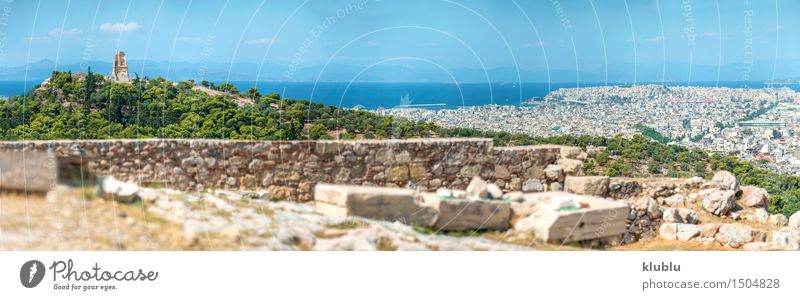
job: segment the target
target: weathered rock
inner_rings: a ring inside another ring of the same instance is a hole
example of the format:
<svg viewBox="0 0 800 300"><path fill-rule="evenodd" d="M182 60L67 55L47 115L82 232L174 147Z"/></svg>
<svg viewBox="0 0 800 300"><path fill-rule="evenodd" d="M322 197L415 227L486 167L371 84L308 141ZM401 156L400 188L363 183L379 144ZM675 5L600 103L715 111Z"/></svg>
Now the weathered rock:
<svg viewBox="0 0 800 300"><path fill-rule="evenodd" d="M481 178L477 176L474 176L466 188L466 195L467 199L474 200L478 200L482 199L487 198L489 194L487 189L489 184Z"/></svg>
<svg viewBox="0 0 800 300"><path fill-rule="evenodd" d="M656 198L665 197L669 197L675 193L675 186L673 183L665 182L654 182L649 184L650 190L650 195Z"/></svg>
<svg viewBox="0 0 800 300"><path fill-rule="evenodd" d="M503 193L502 189L495 184L488 184L486 188L486 190L489 196L493 199L501 199L503 195Z"/></svg>
<svg viewBox="0 0 800 300"><path fill-rule="evenodd" d="M694 210L686 208L668 208L663 210L663 215L662 219L666 222L671 223L677 223L696 224L699 220L699 216Z"/></svg>
<svg viewBox="0 0 800 300"><path fill-rule="evenodd" d="M562 166L552 164L547 166L544 170L544 174L546 179L550 181L562 181L564 172Z"/></svg>
<svg viewBox="0 0 800 300"><path fill-rule="evenodd" d="M430 193L423 193L422 197L424 206L433 208L438 214L433 227L438 230L452 231L475 230L485 229L492 230L505 230L509 228L511 215L512 213L510 203L505 201L463 200L443 200Z"/></svg>
<svg viewBox="0 0 800 300"><path fill-rule="evenodd" d="M683 195L677 194L675 194L664 199L664 204L668 206L674 206L672 207L679 206L683 206L685 203Z"/></svg>
<svg viewBox="0 0 800 300"><path fill-rule="evenodd" d="M581 148L572 146L560 146L560 154L561 158L572 159L576 159L580 156L582 151Z"/></svg>
<svg viewBox="0 0 800 300"><path fill-rule="evenodd" d="M710 223L706 224L697 225L700 230L700 237L705 238L711 238L713 239L717 234L722 224L718 223Z"/></svg>
<svg viewBox="0 0 800 300"><path fill-rule="evenodd" d="M743 250L748 251L764 251L769 250L769 246L770 244L766 242L753 242L745 244L742 247Z"/></svg>
<svg viewBox="0 0 800 300"><path fill-rule="evenodd" d="M699 188L705 181L702 177L696 176L687 179L685 183L691 188Z"/></svg>
<svg viewBox="0 0 800 300"><path fill-rule="evenodd" d="M390 168L386 170L386 179L389 181L394 182L401 181L405 181L409 179L409 170L407 166L396 166Z"/></svg>
<svg viewBox="0 0 800 300"><path fill-rule="evenodd" d="M692 204L696 203L697 199L699 195L696 193L691 193L687 196L686 201L686 202Z"/></svg>
<svg viewBox="0 0 800 300"><path fill-rule="evenodd" d="M108 176L100 179L98 186L97 193L98 196L107 200L111 200L123 203L133 203L137 198L137 193L139 190L139 186L133 183L120 181L112 177Z"/></svg>
<svg viewBox="0 0 800 300"><path fill-rule="evenodd" d="M688 241L700 235L700 230L697 225L689 224L677 224L676 227L677 228L676 235L677 239L683 241Z"/></svg>
<svg viewBox="0 0 800 300"><path fill-rule="evenodd" d="M523 193L524 192L543 192L545 189L544 185L537 179L528 179L524 184L522 188Z"/></svg>
<svg viewBox="0 0 800 300"><path fill-rule="evenodd" d="M563 174L569 176L573 176L580 175L584 172L582 172L583 161L578 159L561 158L557 161L557 165L563 169Z"/></svg>
<svg viewBox="0 0 800 300"><path fill-rule="evenodd" d="M683 221L683 223L692 224L697 224L699 221L699 215L695 210L687 208L678 208L678 213Z"/></svg>
<svg viewBox="0 0 800 300"><path fill-rule="evenodd" d="M558 182L553 182L549 184L549 188L548 191L556 192L558 191L562 191L562 185Z"/></svg>
<svg viewBox="0 0 800 300"><path fill-rule="evenodd" d="M800 211L796 212L790 216L788 223L789 228L796 230L800 230Z"/></svg>
<svg viewBox="0 0 800 300"><path fill-rule="evenodd" d="M699 189L701 190L716 189L721 189L721 187L718 183L711 181L707 181L709 182L704 182L700 187Z"/></svg>
<svg viewBox="0 0 800 300"><path fill-rule="evenodd" d="M410 178L414 180L417 180L426 177L428 168L423 164L421 163L412 163L410 166L409 170Z"/></svg>
<svg viewBox="0 0 800 300"><path fill-rule="evenodd" d="M752 214L748 215L747 219L753 222L762 223L760 224L765 224L768 222L769 216L768 212L763 208L756 208Z"/></svg>
<svg viewBox="0 0 800 300"><path fill-rule="evenodd" d="M700 196L703 198L702 203L702 208L708 212L718 216L728 215L735 207L735 191L729 190L711 189L713 190L704 190L700 192Z"/></svg>
<svg viewBox="0 0 800 300"><path fill-rule="evenodd" d="M532 233L537 239L547 242L567 242L598 239L606 237L620 236L627 231L627 218L629 209L628 205L621 201L612 201L597 197L582 195L571 194L563 192L548 192L544 193L527 194L525 204L531 203L536 204L532 209L528 209L523 206L523 210L530 213L526 216L515 209L515 213L522 217L514 225L514 231L521 233ZM564 211L555 210L559 203L588 203L588 208Z"/></svg>
<svg viewBox="0 0 800 300"><path fill-rule="evenodd" d="M296 195L296 190L288 186L271 185L267 187L267 192L270 199L275 200L286 200L294 198Z"/></svg>
<svg viewBox="0 0 800 300"><path fill-rule="evenodd" d="M666 224L662 224L659 228L659 237L666 240L676 240L677 238L677 224L673 223L664 223Z"/></svg>
<svg viewBox="0 0 800 300"><path fill-rule="evenodd" d="M711 181L719 185L722 190L738 192L739 190L739 186L738 179L731 173L727 171L719 171L715 173Z"/></svg>
<svg viewBox="0 0 800 300"><path fill-rule="evenodd" d="M657 201L647 196L640 198L637 202L637 209L645 212L647 216L651 219L657 219L662 218L663 214L662 215L662 210L660 206Z"/></svg>
<svg viewBox="0 0 800 300"><path fill-rule="evenodd" d="M757 187L751 186L746 186L741 188L741 192L742 190L741 202L744 206L749 207L756 207L767 208L769 203L769 196L766 190Z"/></svg>
<svg viewBox="0 0 800 300"><path fill-rule="evenodd" d="M675 208L668 208L663 210L663 214L662 218L665 222L670 223L683 223L683 219L679 214L677 209Z"/></svg>
<svg viewBox="0 0 800 300"><path fill-rule="evenodd" d="M786 229L781 230L773 232L769 245L770 250L788 250L795 251L800 250L800 233L796 230Z"/></svg>
<svg viewBox="0 0 800 300"><path fill-rule="evenodd" d="M719 231L715 237L720 244L734 248L738 248L747 243L755 241L754 236L758 235L759 233L748 226L740 224L723 224L719 229Z"/></svg>
<svg viewBox="0 0 800 300"><path fill-rule="evenodd" d="M616 199L623 199L632 198L639 195L642 191L642 186L639 182L634 179L630 179L614 178L609 185L609 197Z"/></svg>
<svg viewBox="0 0 800 300"><path fill-rule="evenodd" d="M284 244L296 247L301 250L312 250L316 242L316 238L313 232L312 232L306 228L300 227L281 227L276 236Z"/></svg>
<svg viewBox="0 0 800 300"><path fill-rule="evenodd" d="M782 214L776 214L774 215L770 215L767 223L771 225L782 226L787 226L788 224L788 218Z"/></svg>
<svg viewBox="0 0 800 300"><path fill-rule="evenodd" d="M571 193L604 197L608 194L608 189L610 180L608 176L567 176L565 180L565 191Z"/></svg>
<svg viewBox="0 0 800 300"><path fill-rule="evenodd" d="M260 159L253 159L248 165L248 170L250 170L252 172L257 172L263 169L263 165L264 165L263 161Z"/></svg>
<svg viewBox="0 0 800 300"><path fill-rule="evenodd" d="M511 177L511 174L507 167L503 165L495 165L494 173L494 177L502 179L507 179Z"/></svg>
<svg viewBox="0 0 800 300"><path fill-rule="evenodd" d="M316 184L314 191L315 208L317 212L325 215L342 217L351 216L357 216L379 220L398 221L402 223L424 226L431 226L436 218L436 211L423 205L416 199L416 193L409 189L372 187L345 185Z"/></svg>

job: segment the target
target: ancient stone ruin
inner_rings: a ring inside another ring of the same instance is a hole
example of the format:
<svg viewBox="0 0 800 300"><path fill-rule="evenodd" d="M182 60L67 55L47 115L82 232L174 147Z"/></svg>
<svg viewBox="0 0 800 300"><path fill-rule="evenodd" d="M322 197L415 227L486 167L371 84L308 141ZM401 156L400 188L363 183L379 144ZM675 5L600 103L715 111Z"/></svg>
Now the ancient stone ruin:
<svg viewBox="0 0 800 300"><path fill-rule="evenodd" d="M115 54L111 74L109 75L109 79L116 82L120 82L129 83L130 79L128 72L128 68L125 51L120 51Z"/></svg>
<svg viewBox="0 0 800 300"><path fill-rule="evenodd" d="M481 249L514 249L546 244L607 248L661 241L680 249L693 245L751 250L800 250L800 213L789 216L768 213L769 196L764 189L741 185L730 172L718 171L710 181L702 178L616 178L583 175L582 162L600 152L594 149L548 145L515 147L495 147L489 138L349 141L264 141L154 140L57 141L0 143L1 190L46 190L80 170L79 178L99 177L97 196L122 203L147 202L147 212L182 226L188 247L198 247L207 236L220 236L271 249L366 250ZM442 234L469 231L482 237L452 238ZM258 214L254 207L269 208L268 215ZM29 174L48 179L37 183ZM422 228L432 233L420 233L411 228ZM6 181L7 174L16 178Z"/></svg>

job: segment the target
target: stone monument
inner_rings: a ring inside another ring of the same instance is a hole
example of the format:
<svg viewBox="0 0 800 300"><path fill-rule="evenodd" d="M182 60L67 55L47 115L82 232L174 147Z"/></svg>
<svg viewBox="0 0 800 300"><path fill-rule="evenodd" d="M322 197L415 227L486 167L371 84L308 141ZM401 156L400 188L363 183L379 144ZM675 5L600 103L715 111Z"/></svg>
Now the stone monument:
<svg viewBox="0 0 800 300"><path fill-rule="evenodd" d="M116 82L131 82L128 73L128 67L125 53L122 51L120 51L115 54L114 61L112 68L112 72L110 76L110 79Z"/></svg>

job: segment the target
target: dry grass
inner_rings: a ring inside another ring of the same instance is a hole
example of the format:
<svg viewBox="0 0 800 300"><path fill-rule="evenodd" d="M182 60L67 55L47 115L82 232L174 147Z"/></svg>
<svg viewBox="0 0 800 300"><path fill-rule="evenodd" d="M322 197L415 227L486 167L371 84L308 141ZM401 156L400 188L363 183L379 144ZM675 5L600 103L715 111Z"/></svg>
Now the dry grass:
<svg viewBox="0 0 800 300"><path fill-rule="evenodd" d="M651 241L641 241L621 246L613 247L606 250L619 251L734 251L737 249L722 246L716 243L712 243L707 245L700 242L696 242L692 241L688 242L670 240L656 239Z"/></svg>

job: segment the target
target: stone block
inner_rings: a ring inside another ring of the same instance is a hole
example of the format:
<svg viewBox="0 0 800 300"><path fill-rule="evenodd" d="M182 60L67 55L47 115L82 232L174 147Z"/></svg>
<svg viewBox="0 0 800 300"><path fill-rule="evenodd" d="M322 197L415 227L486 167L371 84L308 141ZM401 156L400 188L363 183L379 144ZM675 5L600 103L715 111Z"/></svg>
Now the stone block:
<svg viewBox="0 0 800 300"><path fill-rule="evenodd" d="M525 194L525 203L529 208L530 214L518 220L514 225L516 231L532 233L537 239L547 242L568 242L599 239L606 237L620 236L627 231L627 221L629 206L621 201L612 201L597 197L560 192L544 192L546 193ZM566 211L554 210L552 204L570 201L577 203L588 203L588 208Z"/></svg>
<svg viewBox="0 0 800 300"><path fill-rule="evenodd" d="M0 190L10 190L28 192L47 192L57 184L58 176L58 166L54 152L44 151L34 151L28 150L24 152L0 151Z"/></svg>
<svg viewBox="0 0 800 300"><path fill-rule="evenodd" d="M314 190L315 208L318 213L334 216L357 216L371 219L393 221L423 226L431 226L435 220L436 213L433 209L420 205L415 192L409 189L346 185L317 184Z"/></svg>
<svg viewBox="0 0 800 300"><path fill-rule="evenodd" d="M608 194L608 189L610 181L609 176L567 176L565 180L565 191L571 193L604 197Z"/></svg>
<svg viewBox="0 0 800 300"><path fill-rule="evenodd" d="M434 193L422 193L423 205L430 207L436 210L438 214L436 221L433 226L437 230L453 231L476 230L507 230L510 226L510 221L512 213L510 202L506 201L486 200L444 199L439 197Z"/></svg>

